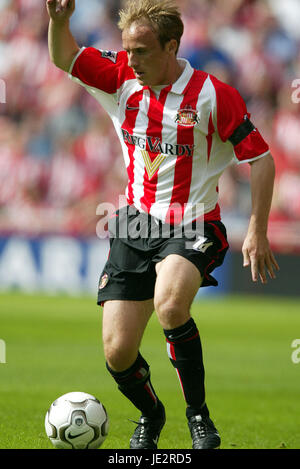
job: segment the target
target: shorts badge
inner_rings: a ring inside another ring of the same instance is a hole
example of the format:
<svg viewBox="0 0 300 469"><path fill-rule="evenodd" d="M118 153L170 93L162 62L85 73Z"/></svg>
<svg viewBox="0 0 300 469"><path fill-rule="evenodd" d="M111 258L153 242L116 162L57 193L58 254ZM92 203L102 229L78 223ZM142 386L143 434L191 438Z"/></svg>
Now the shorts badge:
<svg viewBox="0 0 300 469"><path fill-rule="evenodd" d="M109 280L109 277L107 273L106 273L101 277L99 285L99 290L104 289L107 284Z"/></svg>
<svg viewBox="0 0 300 469"><path fill-rule="evenodd" d="M177 115L175 121L178 125L180 125L188 127L194 126L199 123L200 120L198 112L191 107L193 106L187 105L185 108L178 110Z"/></svg>

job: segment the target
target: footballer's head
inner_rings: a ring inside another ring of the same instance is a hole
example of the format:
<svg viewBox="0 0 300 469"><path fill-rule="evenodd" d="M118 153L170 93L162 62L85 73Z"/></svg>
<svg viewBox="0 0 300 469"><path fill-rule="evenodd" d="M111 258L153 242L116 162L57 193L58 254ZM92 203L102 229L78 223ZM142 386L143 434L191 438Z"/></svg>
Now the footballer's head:
<svg viewBox="0 0 300 469"><path fill-rule="evenodd" d="M129 0L126 5L125 9L120 11L120 17L119 26L122 32L123 47L128 53L129 66L133 68L137 79L141 84L150 86L161 85L166 85L174 81L174 68L178 67L176 58L184 28L179 9L173 0Z"/></svg>

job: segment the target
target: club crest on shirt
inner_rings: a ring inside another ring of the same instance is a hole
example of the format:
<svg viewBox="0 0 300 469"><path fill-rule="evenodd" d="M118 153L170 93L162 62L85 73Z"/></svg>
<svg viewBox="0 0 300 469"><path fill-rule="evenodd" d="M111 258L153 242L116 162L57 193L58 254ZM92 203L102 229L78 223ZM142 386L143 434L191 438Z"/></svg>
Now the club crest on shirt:
<svg viewBox="0 0 300 469"><path fill-rule="evenodd" d="M188 127L194 126L200 122L198 111L193 109L192 106L188 105L186 107L179 110L178 109L177 115L175 121L178 125L180 125Z"/></svg>
<svg viewBox="0 0 300 469"><path fill-rule="evenodd" d="M106 58L110 60L114 63L116 63L117 59L118 52L112 51L100 50L102 58Z"/></svg>

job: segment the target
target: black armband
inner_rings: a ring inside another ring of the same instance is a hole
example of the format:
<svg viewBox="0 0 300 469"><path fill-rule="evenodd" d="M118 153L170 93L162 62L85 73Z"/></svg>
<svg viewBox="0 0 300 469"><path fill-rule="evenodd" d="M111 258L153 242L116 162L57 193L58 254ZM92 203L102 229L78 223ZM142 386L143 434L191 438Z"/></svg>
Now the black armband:
<svg viewBox="0 0 300 469"><path fill-rule="evenodd" d="M250 118L246 117L243 123L238 127L237 128L229 138L228 140L235 146L237 145L243 140L254 130L255 130L255 127L249 119Z"/></svg>

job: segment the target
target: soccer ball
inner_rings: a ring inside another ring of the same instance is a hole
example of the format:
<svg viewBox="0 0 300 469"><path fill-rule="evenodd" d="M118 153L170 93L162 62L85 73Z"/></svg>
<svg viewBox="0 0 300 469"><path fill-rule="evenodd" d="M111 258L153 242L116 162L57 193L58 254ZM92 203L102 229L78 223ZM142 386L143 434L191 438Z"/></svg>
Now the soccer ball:
<svg viewBox="0 0 300 469"><path fill-rule="evenodd" d="M107 437L109 425L109 421L107 413L103 405L92 395L82 392L71 392L61 396L52 403L46 414L45 421L45 427L47 435L55 447L61 449L95 449L99 448Z"/></svg>

